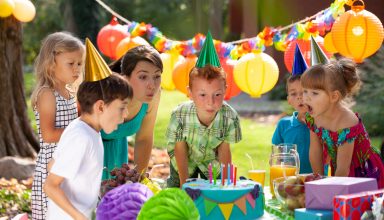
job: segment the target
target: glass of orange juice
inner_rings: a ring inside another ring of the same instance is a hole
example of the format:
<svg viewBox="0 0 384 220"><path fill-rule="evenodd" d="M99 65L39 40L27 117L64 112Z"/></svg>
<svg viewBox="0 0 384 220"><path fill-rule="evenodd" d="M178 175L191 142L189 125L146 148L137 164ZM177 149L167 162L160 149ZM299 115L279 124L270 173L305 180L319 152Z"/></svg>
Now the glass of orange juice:
<svg viewBox="0 0 384 220"><path fill-rule="evenodd" d="M277 145L272 145L272 153L270 159L270 191L273 197L274 195L273 180L279 177L290 176L294 176L299 172L299 168L300 164L298 154L296 150L297 146L294 144L281 144Z"/></svg>
<svg viewBox="0 0 384 220"><path fill-rule="evenodd" d="M248 177L254 181L255 181L259 183L264 187L265 177L265 175L266 171L264 170L249 170L248 173Z"/></svg>

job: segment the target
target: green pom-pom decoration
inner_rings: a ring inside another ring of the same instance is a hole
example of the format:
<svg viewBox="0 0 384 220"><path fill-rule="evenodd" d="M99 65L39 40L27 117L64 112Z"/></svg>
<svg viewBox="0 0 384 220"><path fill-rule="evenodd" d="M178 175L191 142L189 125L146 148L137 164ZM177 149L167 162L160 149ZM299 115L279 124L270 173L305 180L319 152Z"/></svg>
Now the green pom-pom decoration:
<svg viewBox="0 0 384 220"><path fill-rule="evenodd" d="M154 196L144 203L143 207L141 209L137 219L140 220L177 220L181 219L188 220L196 220L200 219L200 217L197 209L190 197L183 191L178 188L171 188L160 191L156 196Z"/></svg>

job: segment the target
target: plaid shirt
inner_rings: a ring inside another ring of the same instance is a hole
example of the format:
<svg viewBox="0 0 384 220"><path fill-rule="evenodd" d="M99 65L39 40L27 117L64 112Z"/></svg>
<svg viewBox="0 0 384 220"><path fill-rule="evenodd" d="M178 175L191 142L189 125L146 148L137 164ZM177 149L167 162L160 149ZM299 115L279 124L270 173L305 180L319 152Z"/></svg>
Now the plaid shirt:
<svg viewBox="0 0 384 220"><path fill-rule="evenodd" d="M171 163L176 171L178 171L176 160L174 156L174 150L176 142L186 142L188 146L188 173L190 177L198 167L207 177L208 175L208 164L211 163L218 168L219 164L217 158L217 148L222 142L233 143L239 142L242 138L240 125L238 116L235 110L226 103L224 102L221 108L217 113L215 118L209 126L207 127L201 124L197 116L197 112L195 104L193 102L189 101L178 106L172 113L166 134L167 140L167 147L168 153L171 159Z"/></svg>

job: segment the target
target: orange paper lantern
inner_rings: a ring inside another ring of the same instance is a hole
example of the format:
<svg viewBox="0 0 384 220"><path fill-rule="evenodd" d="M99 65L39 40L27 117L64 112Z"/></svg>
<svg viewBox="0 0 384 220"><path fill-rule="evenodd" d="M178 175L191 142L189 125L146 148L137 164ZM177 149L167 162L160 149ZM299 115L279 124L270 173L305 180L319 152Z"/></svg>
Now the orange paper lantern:
<svg viewBox="0 0 384 220"><path fill-rule="evenodd" d="M102 28L99 32L97 38L97 45L99 50L105 55L113 59L116 59L116 48L120 41L127 37L131 36L130 35L127 30L127 26L120 25L115 17L114 16L110 23Z"/></svg>
<svg viewBox="0 0 384 220"><path fill-rule="evenodd" d="M176 66L173 71L172 75L174 84L175 84L175 88L181 92L187 95L187 87L189 84L189 74L191 70L195 65L197 61L197 57L195 56L188 56L184 61L176 65Z"/></svg>
<svg viewBox="0 0 384 220"><path fill-rule="evenodd" d="M296 43L298 44L301 51L306 62L308 66L310 66L311 50L310 44L310 40L298 39L293 41L288 45L287 49L284 54L284 61L285 65L289 72L292 72L292 68L294 57ZM333 54L324 49L324 40L322 37L318 36L314 38L317 43L320 47L325 53L329 59L332 55Z"/></svg>
<svg viewBox="0 0 384 220"><path fill-rule="evenodd" d="M140 45L149 45L149 43L144 39L138 36L137 36L133 38L128 37L120 41L116 48L116 57L119 58L121 57L129 50Z"/></svg>
<svg viewBox="0 0 384 220"><path fill-rule="evenodd" d="M332 30L332 36L333 44L339 53L344 56L352 58L358 63L361 63L367 57L373 54L381 47L384 36L383 26L379 19L375 15L368 11L364 10L364 3L358 0L353 2L352 9L346 12L337 19L333 25Z"/></svg>
<svg viewBox="0 0 384 220"><path fill-rule="evenodd" d="M175 88L175 84L173 83L172 74L175 66L179 63L183 62L185 59L184 57L180 55L176 52L168 52L160 54L163 64L163 69L161 82L161 86L163 89L170 90L174 90Z"/></svg>
<svg viewBox="0 0 384 220"><path fill-rule="evenodd" d="M277 81L279 76L279 72L277 64L274 59L270 56L264 53L248 53L240 58L234 68L234 78L238 87L244 92L248 93L251 97L256 98L269 91L274 87Z"/></svg>
<svg viewBox="0 0 384 220"><path fill-rule="evenodd" d="M332 36L332 32L329 32L324 38L324 46L326 50L326 51L334 53L338 52L337 51L337 50L333 44Z"/></svg>
<svg viewBox="0 0 384 220"><path fill-rule="evenodd" d="M222 67L226 73L226 81L227 85L226 92L224 98L225 100L229 100L233 97L239 95L241 92L240 88L236 85L233 74L233 69L237 62L234 60L232 60L227 58L225 59L221 59L220 62L222 66Z"/></svg>

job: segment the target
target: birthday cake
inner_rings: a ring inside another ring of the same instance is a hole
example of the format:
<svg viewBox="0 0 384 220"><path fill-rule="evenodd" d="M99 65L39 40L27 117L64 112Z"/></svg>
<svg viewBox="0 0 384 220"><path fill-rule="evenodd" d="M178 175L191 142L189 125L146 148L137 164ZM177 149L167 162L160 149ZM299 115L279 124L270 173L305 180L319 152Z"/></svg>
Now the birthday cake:
<svg viewBox="0 0 384 220"><path fill-rule="evenodd" d="M237 181L235 187L233 183L229 185L223 184L225 185L220 184L220 181L215 184L212 183L208 180L198 180L185 183L182 187L192 199L200 214L200 219L213 219L217 220L226 219L233 220L244 219L242 220L251 219L256 219L264 214L264 194L260 184L249 180L241 180Z"/></svg>

